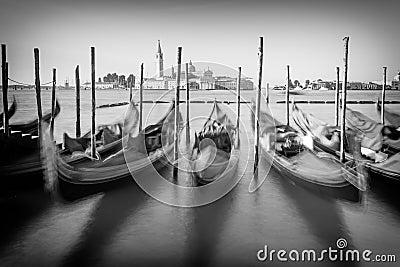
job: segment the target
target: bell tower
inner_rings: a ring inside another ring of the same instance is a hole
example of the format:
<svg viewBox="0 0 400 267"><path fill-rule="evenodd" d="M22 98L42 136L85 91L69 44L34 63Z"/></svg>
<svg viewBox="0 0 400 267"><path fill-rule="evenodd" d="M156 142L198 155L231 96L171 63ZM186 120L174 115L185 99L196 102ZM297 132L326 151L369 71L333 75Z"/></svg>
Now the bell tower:
<svg viewBox="0 0 400 267"><path fill-rule="evenodd" d="M162 78L164 77L163 68L163 54L161 49L160 40L158 40L158 46L156 54L156 73L157 71L156 77L158 78Z"/></svg>

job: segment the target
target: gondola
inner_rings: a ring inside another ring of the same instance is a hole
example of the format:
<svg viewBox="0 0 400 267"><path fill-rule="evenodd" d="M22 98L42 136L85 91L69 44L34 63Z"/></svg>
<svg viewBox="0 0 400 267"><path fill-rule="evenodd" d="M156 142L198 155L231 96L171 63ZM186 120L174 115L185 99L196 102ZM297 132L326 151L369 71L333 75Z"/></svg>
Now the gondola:
<svg viewBox="0 0 400 267"><path fill-rule="evenodd" d="M11 105L8 109L8 117L9 119L14 115L17 108L17 103L14 95L13 100L13 101ZM3 125L3 118L4 114L2 112L0 115L0 127L4 126Z"/></svg>
<svg viewBox="0 0 400 267"><path fill-rule="evenodd" d="M0 191L11 191L30 188L42 185L42 169L43 171L40 155L40 148L39 139L37 135L37 119L30 122L22 124L10 124L11 133L9 137L1 136L0 145L0 172L2 175L2 179L0 179ZM51 117L51 112L44 115L43 118L45 123L50 121ZM56 108L56 116L60 111L60 107L57 101Z"/></svg>
<svg viewBox="0 0 400 267"><path fill-rule="evenodd" d="M37 136L38 134L38 121L36 118L24 123L12 124L10 124L10 129L13 131L18 131L22 133L23 134L29 134L33 136ZM45 123L49 123L51 119L51 111L42 116L42 121ZM59 114L60 110L60 106L58 102L59 101L56 101L55 110L55 117Z"/></svg>
<svg viewBox="0 0 400 267"><path fill-rule="evenodd" d="M97 130L95 135L96 145L96 150L101 158L105 158L121 150L122 148L122 139L125 134L123 128L123 124L130 124L135 123L136 118L133 117L136 115L126 116L124 123L119 122L112 124L103 124L97 127ZM85 160L86 156L78 156L85 154L80 152L85 152L90 147L91 137L91 133L90 131L78 138L73 138L64 132L64 141L63 145L64 147L59 153L69 163L73 164L81 160ZM157 131L159 124L167 119L167 116L173 112L175 105L174 101L172 101L170 106L164 117L161 118L157 124L147 126L147 132ZM128 108L134 114L137 110L131 104ZM74 153L73 157L70 156Z"/></svg>
<svg viewBox="0 0 400 267"><path fill-rule="evenodd" d="M77 159L73 159L63 156L58 153L55 155L47 155L47 158L51 163L50 169L55 170L59 193L65 198L70 199L74 199L116 187L127 182L132 182L132 175L139 172L144 169L154 165L156 169L164 166L164 161L166 154L172 151L172 146L162 147L161 136L161 132L166 127L170 129L171 125L167 123L168 117L174 114L170 109L167 114L158 123L148 126L141 132L134 136L128 134L121 139L109 144L104 145L99 151L104 151L111 147L115 147L116 144L121 145L121 142L123 148L105 158L99 153L101 158L96 160L82 156ZM130 109L136 110L135 106L132 102L129 106Z"/></svg>
<svg viewBox="0 0 400 267"><path fill-rule="evenodd" d="M208 118L200 132L195 134L195 141L192 152L191 163L192 172L199 185L204 185L215 181L229 175L227 173L235 169L230 166L236 166L239 158L239 149L236 142L237 136L236 128L228 117L226 113L224 113L216 101L214 101L214 106Z"/></svg>
<svg viewBox="0 0 400 267"><path fill-rule="evenodd" d="M95 135L96 142L102 146L112 143L122 138L122 127L121 123L116 123L114 124L106 125L102 125L98 127ZM63 140L64 138L63 144L65 150L71 153L78 151L84 151L90 146L91 138L91 132L89 131L81 137L77 138L70 137L67 133L64 133Z"/></svg>
<svg viewBox="0 0 400 267"><path fill-rule="evenodd" d="M3 191L18 191L25 188L30 189L36 187L43 187L43 181L42 175L43 171L43 166L40 153L38 136L34 136L30 134L26 134L19 132L12 132L12 135L6 140L1 141L0 172L4 178L0 180L0 186ZM104 158L122 149L121 138L115 141L103 143L104 132L109 132L107 131L99 131L98 135L100 139L98 150L100 156ZM68 163L78 163L87 159L83 156L77 155L71 156L71 152L67 149L61 149L60 154ZM110 129L103 125L99 128Z"/></svg>
<svg viewBox="0 0 400 267"><path fill-rule="evenodd" d="M1 175L0 184L0 193L14 192L42 185L41 172L42 168L40 158L40 153L38 137L27 134L23 134L20 132L11 132L10 136L1 140L0 145L0 171Z"/></svg>
<svg viewBox="0 0 400 267"><path fill-rule="evenodd" d="M386 121L388 121L390 125L394 126L396 128L400 128L400 114L392 111L389 111L385 106L384 116ZM379 114L380 115L381 115L382 109L380 103L378 99L376 107Z"/></svg>
<svg viewBox="0 0 400 267"><path fill-rule="evenodd" d="M265 112L261 112L260 117L260 146L263 151L262 155L264 159L284 177L289 179L292 183L297 184L313 192L319 192L322 196L327 196L355 201L359 199L359 189L365 190L364 177L359 175L356 170L356 166L350 162L346 165L341 163L334 157L326 153L322 153L315 150L306 137L288 125L284 125ZM254 118L252 121L254 131Z"/></svg>
<svg viewBox="0 0 400 267"><path fill-rule="evenodd" d="M297 105L293 105L292 112L292 118L303 133L311 135L313 137L315 145L321 150L338 157L340 156L338 147L333 147L326 143L328 133L320 130L329 128L331 126L316 118L311 114L307 114L298 108ZM364 165L369 172L370 177L385 178L389 179L391 181L400 182L400 154L394 146L391 145L395 142L392 141L388 143L387 140L383 140L386 141L382 147L382 152L388 156L387 159L381 162L376 162L373 160L366 157L363 158ZM346 159L350 161L353 157L350 153L350 142L345 141ZM369 123L373 124L372 119Z"/></svg>

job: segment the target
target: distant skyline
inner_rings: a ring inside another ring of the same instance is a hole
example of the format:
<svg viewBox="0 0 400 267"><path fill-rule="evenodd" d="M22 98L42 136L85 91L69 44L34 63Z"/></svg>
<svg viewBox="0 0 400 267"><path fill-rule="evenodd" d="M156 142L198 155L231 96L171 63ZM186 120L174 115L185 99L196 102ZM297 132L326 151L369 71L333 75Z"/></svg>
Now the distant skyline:
<svg viewBox="0 0 400 267"><path fill-rule="evenodd" d="M235 69L240 65L244 73L257 83L257 57L259 36L264 36L264 56L263 87L268 81L271 85L284 83L286 78L286 65L291 65L291 78L304 83L305 79L320 79L335 80L335 66L343 67L343 36L350 36L349 67L349 81L382 81L382 66L388 66L388 80L392 79L400 69L400 21L398 1L383 0L379 1L325 1L309 0L303 1L289 0L271 1L239 0L210 2L204 1L155 0L137 1L74 0L70 1L47 0L23 1L3 0L0 12L0 42L7 44L10 78L26 83L34 84L33 48L38 47L40 51L41 82L51 81L51 69L57 68L57 84L63 84L67 78L72 82L76 65L80 65L82 82L90 80L90 46L96 46L96 79L110 73L131 74L138 76L141 62L145 62L145 76L153 76L155 72L155 54L157 47L157 40L161 40L165 70L176 63L177 46L183 46L182 62L212 62Z"/></svg>

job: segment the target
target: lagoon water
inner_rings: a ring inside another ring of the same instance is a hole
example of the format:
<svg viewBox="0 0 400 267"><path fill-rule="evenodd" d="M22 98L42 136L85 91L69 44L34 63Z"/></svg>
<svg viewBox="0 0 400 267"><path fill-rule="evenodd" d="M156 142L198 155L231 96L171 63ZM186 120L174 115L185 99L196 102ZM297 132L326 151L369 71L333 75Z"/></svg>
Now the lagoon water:
<svg viewBox="0 0 400 267"><path fill-rule="evenodd" d="M0 242L0 266L215 266L273 266L278 265L337 266L345 264L355 266L398 266L398 263L334 262L329 261L309 263L279 262L275 257L273 262L257 260L257 252L266 245L271 249L299 250L310 249L320 251L329 247L336 248L336 241L340 238L346 239L349 248L361 250L370 249L374 254L394 254L400 262L400 186L377 181L359 203L324 196L323 192L309 191L293 183L277 172L266 167L263 160L260 164L260 175L267 175L265 182L257 191L250 193L248 189L252 177L253 155L248 158L247 153L253 146L249 107L243 103L241 138L249 141L242 142L243 155L239 163L238 174L244 173L236 187L220 200L206 206L194 208L178 208L159 202L146 194L132 181L131 185L108 192L101 193L71 202L52 200L50 196L40 190L29 191L1 197ZM57 91L61 112L55 122L55 137L60 143L64 131L74 137L75 129L75 106L74 91ZM10 91L8 96L16 95L19 104L18 109L11 122L25 121L36 116L36 102L33 90ZM330 104L300 104L303 109L330 123L334 122L334 106ZM126 106L97 109L97 124L122 120ZM235 95L227 91L191 91L191 99L235 101ZM127 101L129 93L123 90L115 91L97 91L97 105ZM90 130L90 91L81 91L81 127L83 132ZM169 104L144 104L145 123L149 124L158 120L168 108ZM191 104L191 118L203 118L194 120L192 130L200 129L202 119L210 113L211 104ZM285 106L274 102L285 99L281 92L271 91L270 108L277 119L284 121ZM334 100L334 91L322 92L307 92L294 97L299 100ZM376 100L380 91L349 91L348 100ZM348 107L362 112L371 118L379 120L374 105L359 104ZM167 91L144 91L144 100L158 100ZM43 91L43 111L50 110L50 91ZM400 91L387 91L387 100L400 100ZM241 96L248 101L255 97L255 91L244 91ZM235 103L223 107L234 119ZM171 100L175 93L171 92L163 96L163 100ZM400 105L387 105L393 110L400 111ZM181 91L181 99L185 100L185 92ZM182 115L187 114L182 106ZM264 102L261 108L267 108Z"/></svg>

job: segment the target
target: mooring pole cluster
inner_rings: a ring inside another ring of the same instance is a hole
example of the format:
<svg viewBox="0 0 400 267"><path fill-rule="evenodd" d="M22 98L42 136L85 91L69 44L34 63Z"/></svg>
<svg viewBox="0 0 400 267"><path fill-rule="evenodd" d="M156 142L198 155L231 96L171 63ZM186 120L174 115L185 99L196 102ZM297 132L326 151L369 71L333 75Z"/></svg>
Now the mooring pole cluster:
<svg viewBox="0 0 400 267"><path fill-rule="evenodd" d="M343 78L342 85L340 81L340 67L336 67L336 81L334 97L334 101L324 101L335 105L335 115L334 124L340 127L340 162L345 163L346 117L348 72L349 37L343 38L344 46L344 52L342 72ZM260 126L261 98L263 71L263 63L264 49L263 36L259 37L258 58L258 78L256 90L256 96L254 122L254 167L253 171L256 172L258 167L260 155ZM181 120L179 105L180 101L182 52L182 47L178 47L177 52L177 68L175 84L174 115L173 174L175 178L178 173L179 147ZM96 98L95 55L95 47L91 47L90 51L91 71L91 136L90 140L91 144L90 154L93 159L97 159L96 150ZM8 137L10 133L9 124L8 101L8 65L5 44L1 44L2 90L4 112L3 121L4 135ZM42 112L41 93L39 48L34 48L35 93L36 97L38 123L38 141L41 146L43 140L42 131ZM241 98L242 68L238 66L238 72L236 82L236 141L235 145L238 149L240 145L239 131L241 111ZM186 142L190 145L190 90L189 63L185 63L186 101ZM80 92L80 70L78 64L75 69L76 97L76 136L78 139L81 135ZM52 74L51 109L50 134L54 139L54 128L57 104L56 97L56 78L57 70L53 67ZM286 125L290 126L290 88L292 84L290 77L290 65L286 65L286 77L285 100L277 103L285 103L285 113ZM140 64L139 102L139 131L142 132L144 128L143 117L143 108L144 73L144 63ZM385 124L385 97L387 84L387 67L383 66L383 77L381 101L381 115L380 120L382 124ZM135 84L135 76L132 76L129 80L129 100L132 101L132 91ZM267 105L270 103L269 83L266 83L265 97L264 99ZM309 102L316 103L317 101L310 101Z"/></svg>

